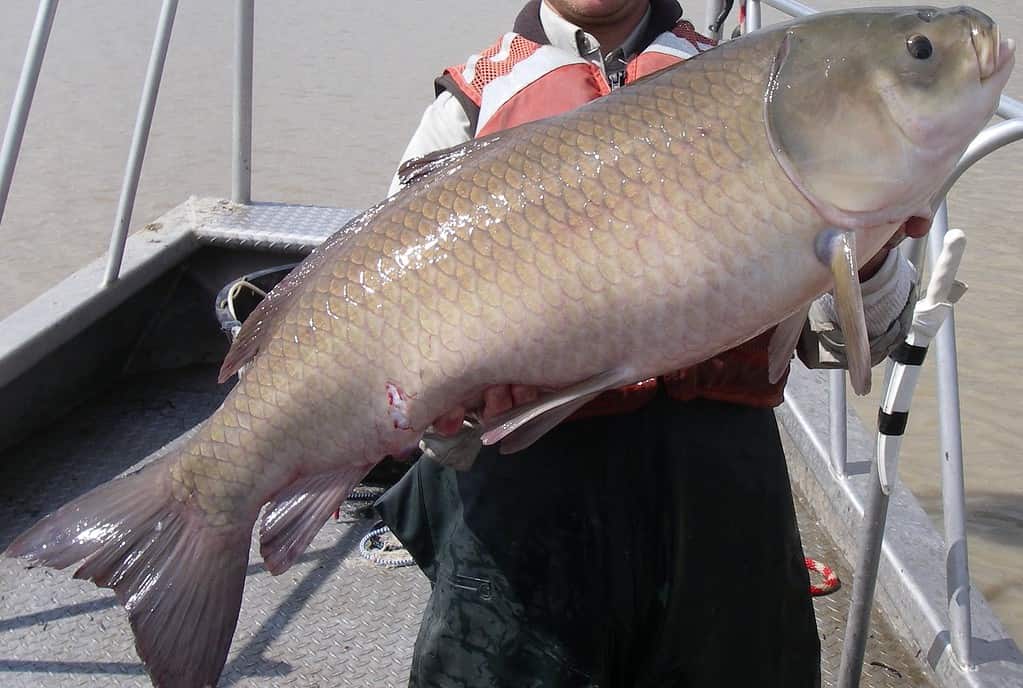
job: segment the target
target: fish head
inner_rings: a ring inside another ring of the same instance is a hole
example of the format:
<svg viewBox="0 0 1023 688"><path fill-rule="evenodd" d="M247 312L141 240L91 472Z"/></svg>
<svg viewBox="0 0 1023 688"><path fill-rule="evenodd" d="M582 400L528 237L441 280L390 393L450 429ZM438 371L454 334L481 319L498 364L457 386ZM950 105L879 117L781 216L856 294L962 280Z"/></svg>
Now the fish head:
<svg viewBox="0 0 1023 688"><path fill-rule="evenodd" d="M993 115L1014 63L1014 41L1002 38L993 19L968 6L945 9L918 7L849 11L820 14L779 27L784 32L765 94L765 121L773 153L789 177L831 226L855 229L901 222L911 216L931 217L931 203L965 149Z"/></svg>

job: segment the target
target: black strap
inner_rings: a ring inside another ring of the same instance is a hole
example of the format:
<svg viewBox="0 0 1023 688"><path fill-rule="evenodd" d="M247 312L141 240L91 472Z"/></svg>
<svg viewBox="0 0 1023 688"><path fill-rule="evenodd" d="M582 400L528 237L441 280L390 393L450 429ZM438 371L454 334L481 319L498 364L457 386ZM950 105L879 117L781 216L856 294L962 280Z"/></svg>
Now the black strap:
<svg viewBox="0 0 1023 688"><path fill-rule="evenodd" d="M441 92L446 91L450 92L460 104L466 114L471 126L471 133L474 135L477 128L480 111L480 107L475 104L468 95L461 90L453 79L447 74L443 74L434 80L435 90L435 95L440 95Z"/></svg>
<svg viewBox="0 0 1023 688"><path fill-rule="evenodd" d="M879 409L878 420L878 431L882 434L888 436L900 436L904 434L908 420L908 412L897 412L888 413Z"/></svg>
<svg viewBox="0 0 1023 688"><path fill-rule="evenodd" d="M920 366L924 362L927 351L927 347L912 345L904 341L890 354L891 359L897 363L901 363L907 365Z"/></svg>

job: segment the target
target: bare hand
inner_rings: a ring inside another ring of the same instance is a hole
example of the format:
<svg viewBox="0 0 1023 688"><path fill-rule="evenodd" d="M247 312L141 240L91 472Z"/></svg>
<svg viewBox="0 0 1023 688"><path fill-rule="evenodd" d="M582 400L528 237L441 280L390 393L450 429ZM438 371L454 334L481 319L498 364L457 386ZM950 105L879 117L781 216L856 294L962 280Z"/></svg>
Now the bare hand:
<svg viewBox="0 0 1023 688"><path fill-rule="evenodd" d="M890 250L896 247L906 238L920 238L926 235L930 228L932 221L919 217L911 217L899 227L878 253L864 264L859 271L860 281L865 281L874 275L883 264Z"/></svg>
<svg viewBox="0 0 1023 688"><path fill-rule="evenodd" d="M525 385L495 385L484 390L482 416L484 421L490 420L496 416L515 407L535 401L539 395L539 388ZM447 436L455 435L461 428L467 409L463 406L459 406L437 418L433 423L433 430L439 434Z"/></svg>

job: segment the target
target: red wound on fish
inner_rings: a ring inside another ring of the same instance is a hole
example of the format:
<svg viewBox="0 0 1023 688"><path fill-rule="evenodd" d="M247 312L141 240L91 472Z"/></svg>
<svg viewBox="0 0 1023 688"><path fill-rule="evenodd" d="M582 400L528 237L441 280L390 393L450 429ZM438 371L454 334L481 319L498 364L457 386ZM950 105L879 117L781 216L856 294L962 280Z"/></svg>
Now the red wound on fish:
<svg viewBox="0 0 1023 688"><path fill-rule="evenodd" d="M388 401L389 415L393 423L395 429L407 430L412 428L408 413L407 398L404 392L394 382L387 382L386 389Z"/></svg>

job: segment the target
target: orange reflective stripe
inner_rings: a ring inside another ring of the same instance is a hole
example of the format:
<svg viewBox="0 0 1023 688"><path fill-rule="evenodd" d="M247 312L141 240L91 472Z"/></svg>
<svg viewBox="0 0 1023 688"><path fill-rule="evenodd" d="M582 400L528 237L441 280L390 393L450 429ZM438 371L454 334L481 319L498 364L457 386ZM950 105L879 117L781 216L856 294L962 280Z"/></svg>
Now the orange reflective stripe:
<svg viewBox="0 0 1023 688"><path fill-rule="evenodd" d="M483 88L496 78L510 73L514 66L532 55L542 46L517 34L509 33L480 53L472 56L465 63L447 68L445 71L477 106L481 105Z"/></svg>
<svg viewBox="0 0 1023 688"><path fill-rule="evenodd" d="M540 78L517 90L494 110L481 113L476 136L482 136L532 121L560 114L576 108L599 97L601 88L609 90L599 69L589 63L575 63L561 66L550 72L546 78Z"/></svg>
<svg viewBox="0 0 1023 688"><path fill-rule="evenodd" d="M512 32L507 34L483 51L470 57L465 63L447 68L445 72L462 92L480 109L476 135L480 136L512 126L561 113L609 93L610 89L599 68L583 58L546 45L541 45ZM663 32L643 51L633 58L626 67L626 82L630 82L676 63L712 46L714 41L696 32L691 23L682 21L670 31ZM580 70L587 73L580 79Z"/></svg>
<svg viewBox="0 0 1023 688"><path fill-rule="evenodd" d="M681 61L676 57L662 53L652 52L645 52L635 57L626 67L626 83L631 83L638 79L673 65Z"/></svg>

